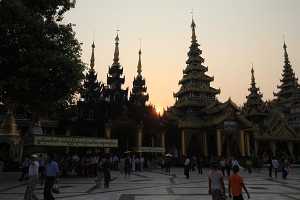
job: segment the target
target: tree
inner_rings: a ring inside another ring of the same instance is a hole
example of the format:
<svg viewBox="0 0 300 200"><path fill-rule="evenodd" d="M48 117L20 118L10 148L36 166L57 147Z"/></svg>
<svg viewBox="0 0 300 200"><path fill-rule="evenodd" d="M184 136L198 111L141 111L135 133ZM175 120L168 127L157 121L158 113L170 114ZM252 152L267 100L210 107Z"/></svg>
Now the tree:
<svg viewBox="0 0 300 200"><path fill-rule="evenodd" d="M84 66L80 58L81 54L81 48L80 44L76 38L71 24L66 24L62 23L64 13L71 9L75 5L69 0L1 0L0 6L0 88L5 91L5 103L9 105L25 105L29 110L38 115L46 114L58 105L60 105L71 99L73 94L78 90L83 74Z"/></svg>

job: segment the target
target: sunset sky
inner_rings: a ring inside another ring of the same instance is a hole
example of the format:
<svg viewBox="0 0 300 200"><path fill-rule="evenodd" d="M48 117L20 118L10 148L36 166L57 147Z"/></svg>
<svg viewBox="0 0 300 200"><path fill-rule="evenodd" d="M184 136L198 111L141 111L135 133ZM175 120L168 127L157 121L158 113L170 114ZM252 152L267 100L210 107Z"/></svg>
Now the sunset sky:
<svg viewBox="0 0 300 200"><path fill-rule="evenodd" d="M83 52L82 59L85 63L89 63L91 52L91 44L94 38L96 47L95 49L96 69L98 73L98 79L106 83L106 77L108 66L112 64L116 28L120 29L119 35L120 39L120 62L123 67L126 80L125 86L131 89L133 78L136 74L136 69L138 58L139 38L142 38L142 56L143 74L146 80L151 103L160 108L170 106L174 103L173 93L179 89L178 82L182 76L182 70L186 67L187 52L190 45L191 35L191 13L193 9L197 37L202 49L209 75L214 76L215 80L212 85L217 88L222 88L218 100L223 101L230 97L240 106L245 100L250 82L250 74L251 62L254 66L256 79L265 99L271 99L281 77L283 61L283 40L284 36L287 43L290 60L297 76L300 76L300 0L294 0L105 0L77 0L76 7L67 13L64 21L75 24L76 36L82 44Z"/></svg>

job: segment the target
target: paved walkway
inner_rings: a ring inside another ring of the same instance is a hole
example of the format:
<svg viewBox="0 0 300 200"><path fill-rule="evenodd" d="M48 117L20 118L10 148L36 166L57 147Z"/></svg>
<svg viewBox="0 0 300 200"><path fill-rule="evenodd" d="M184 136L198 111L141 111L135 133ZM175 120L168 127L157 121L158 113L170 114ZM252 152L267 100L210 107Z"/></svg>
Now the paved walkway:
<svg viewBox="0 0 300 200"><path fill-rule="evenodd" d="M187 200L202 199L204 200L211 199L208 195L207 178L206 173L202 176L193 171L191 177L188 181L183 175L182 169L177 168L172 170L172 176L165 175L158 170L150 172L137 173L126 179L117 172L111 173L114 179L111 183L111 188L107 189L99 188L94 188L94 179L90 178L72 178L60 179L61 194L56 195L56 199L73 200L160 200ZM300 200L300 169L293 169L286 181L280 178L267 178L267 171L256 172L250 175L242 172L251 195L251 199L260 200ZM25 185L16 181L18 174L12 173L2 173L0 176L0 200L22 200L25 189ZM38 185L36 193L42 199L43 188Z"/></svg>

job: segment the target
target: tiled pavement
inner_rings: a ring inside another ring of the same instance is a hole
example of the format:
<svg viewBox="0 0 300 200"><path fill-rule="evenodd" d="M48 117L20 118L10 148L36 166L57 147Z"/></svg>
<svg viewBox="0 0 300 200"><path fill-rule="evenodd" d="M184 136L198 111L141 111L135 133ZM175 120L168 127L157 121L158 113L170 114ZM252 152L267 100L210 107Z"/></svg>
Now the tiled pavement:
<svg viewBox="0 0 300 200"><path fill-rule="evenodd" d="M172 170L172 176L162 174L159 170L134 174L129 178L125 178L117 172L112 172L112 177L114 178L109 189L100 188L94 189L94 179L90 178L72 178L60 179L61 194L56 195L56 199L75 200L187 200L202 199L204 200L211 199L207 193L207 175L199 175L193 171L190 180L185 179L181 168L177 168ZM251 194L251 199L260 200L291 200L300 199L300 169L293 169L290 174L287 180L284 180L279 177L277 179L267 178L267 171L256 172L250 175L242 172L243 176ZM22 200L25 189L25 185L16 181L18 174L6 173L0 174L0 200ZM38 185L36 193L42 200L42 187Z"/></svg>

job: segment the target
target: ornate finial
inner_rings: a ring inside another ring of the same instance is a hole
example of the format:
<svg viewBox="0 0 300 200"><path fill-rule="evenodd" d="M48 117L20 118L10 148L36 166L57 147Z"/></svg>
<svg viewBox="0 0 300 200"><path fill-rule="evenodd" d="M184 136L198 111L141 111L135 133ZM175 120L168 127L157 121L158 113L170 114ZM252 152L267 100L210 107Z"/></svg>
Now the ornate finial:
<svg viewBox="0 0 300 200"><path fill-rule="evenodd" d="M120 30L118 29L116 29L116 39L115 37L116 44L119 40L119 38L118 34Z"/></svg>
<svg viewBox="0 0 300 200"><path fill-rule="evenodd" d="M290 62L289 59L287 51L287 46L285 40L284 41L284 46L283 44L284 52L284 59L285 65L289 65Z"/></svg>
<svg viewBox="0 0 300 200"><path fill-rule="evenodd" d="M192 31L192 41L196 41L196 37L195 30L196 25L193 18L193 11L191 12L192 14L192 21L191 25Z"/></svg>
<svg viewBox="0 0 300 200"><path fill-rule="evenodd" d="M142 70L141 59L141 38L140 41L140 48L138 54L139 54L139 58L137 68L138 75L141 75Z"/></svg>
<svg viewBox="0 0 300 200"><path fill-rule="evenodd" d="M283 41L284 43L283 48L286 49L287 45L286 47L285 36L283 33Z"/></svg>
<svg viewBox="0 0 300 200"><path fill-rule="evenodd" d="M116 31L117 33L115 39L115 46L114 59L113 60L115 64L119 63L119 39L118 32L121 30L117 29Z"/></svg>
<svg viewBox="0 0 300 200"><path fill-rule="evenodd" d="M190 13L192 17L192 23L194 20L194 12L192 8L192 11Z"/></svg>
<svg viewBox="0 0 300 200"><path fill-rule="evenodd" d="M251 75L251 84L254 85L255 85L255 81L254 72L253 64L252 62Z"/></svg>
<svg viewBox="0 0 300 200"><path fill-rule="evenodd" d="M95 64L94 51L95 47L94 40L91 46L92 48L92 53L90 61L90 66L93 70Z"/></svg>

